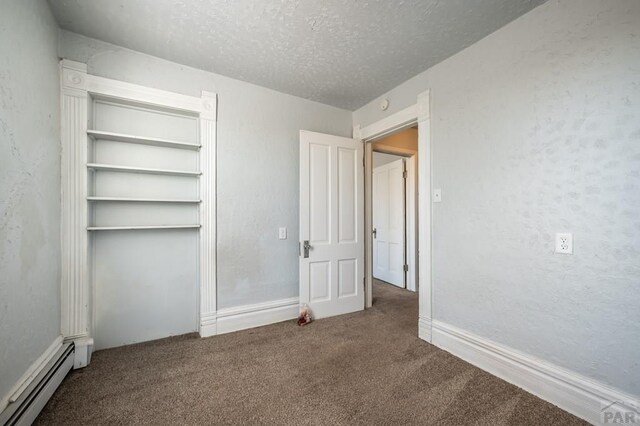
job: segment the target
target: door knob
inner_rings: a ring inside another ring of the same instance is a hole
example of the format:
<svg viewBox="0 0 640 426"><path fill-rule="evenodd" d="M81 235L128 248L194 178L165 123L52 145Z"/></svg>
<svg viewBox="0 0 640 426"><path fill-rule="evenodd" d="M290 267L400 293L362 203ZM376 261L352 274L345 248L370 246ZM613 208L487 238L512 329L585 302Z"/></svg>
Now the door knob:
<svg viewBox="0 0 640 426"><path fill-rule="evenodd" d="M303 256L304 258L308 258L310 249L312 248L309 242L309 240L305 240L303 243Z"/></svg>

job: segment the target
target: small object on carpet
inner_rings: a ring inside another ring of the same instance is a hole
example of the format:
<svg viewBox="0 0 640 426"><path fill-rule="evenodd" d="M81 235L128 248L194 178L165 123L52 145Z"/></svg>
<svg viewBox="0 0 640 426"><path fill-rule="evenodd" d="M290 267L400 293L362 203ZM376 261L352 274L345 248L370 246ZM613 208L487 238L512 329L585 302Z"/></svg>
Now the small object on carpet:
<svg viewBox="0 0 640 426"><path fill-rule="evenodd" d="M300 312L297 323L299 326L303 326L310 323L312 319L311 311L307 304L303 304L301 307Z"/></svg>

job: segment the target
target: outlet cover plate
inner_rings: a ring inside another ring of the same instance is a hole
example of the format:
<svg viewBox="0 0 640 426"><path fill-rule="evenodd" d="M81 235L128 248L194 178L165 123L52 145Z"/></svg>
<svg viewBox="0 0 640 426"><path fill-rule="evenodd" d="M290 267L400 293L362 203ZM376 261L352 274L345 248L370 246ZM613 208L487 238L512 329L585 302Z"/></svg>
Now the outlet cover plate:
<svg viewBox="0 0 640 426"><path fill-rule="evenodd" d="M555 253L564 254L573 254L573 248L572 233L556 233L555 244Z"/></svg>

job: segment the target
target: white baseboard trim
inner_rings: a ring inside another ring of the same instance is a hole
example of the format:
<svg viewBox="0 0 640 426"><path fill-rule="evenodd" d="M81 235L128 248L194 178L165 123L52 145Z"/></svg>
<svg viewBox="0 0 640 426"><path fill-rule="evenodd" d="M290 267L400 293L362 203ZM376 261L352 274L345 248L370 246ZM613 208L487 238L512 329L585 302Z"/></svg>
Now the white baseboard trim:
<svg viewBox="0 0 640 426"><path fill-rule="evenodd" d="M629 416L634 417L636 424L640 423L640 402L639 398L559 367L501 345L448 324L434 320L432 324L433 344L459 357L472 364L497 376L593 424L612 424L614 419L629 419Z"/></svg>
<svg viewBox="0 0 640 426"><path fill-rule="evenodd" d="M418 322L418 336L419 338L428 342L432 342L432 319L420 316Z"/></svg>
<svg viewBox="0 0 640 426"><path fill-rule="evenodd" d="M217 334L222 334L261 326L293 319L297 317L299 313L299 297L284 299L250 305L222 309L217 312Z"/></svg>
<svg viewBox="0 0 640 426"><path fill-rule="evenodd" d="M213 336L217 334L217 316L215 312L202 316L200 321L199 334L201 338L209 337Z"/></svg>
<svg viewBox="0 0 640 426"><path fill-rule="evenodd" d="M86 367L90 362L94 346L94 342L93 338L87 337L81 337L83 338L68 339L68 341L73 341L75 345L74 362L73 368L77 369Z"/></svg>
<svg viewBox="0 0 640 426"><path fill-rule="evenodd" d="M51 360L62 346L63 342L63 336L58 336L36 361L29 367L23 375L0 402L0 413L11 403L16 401L24 391L31 383L35 377L39 375L42 370Z"/></svg>

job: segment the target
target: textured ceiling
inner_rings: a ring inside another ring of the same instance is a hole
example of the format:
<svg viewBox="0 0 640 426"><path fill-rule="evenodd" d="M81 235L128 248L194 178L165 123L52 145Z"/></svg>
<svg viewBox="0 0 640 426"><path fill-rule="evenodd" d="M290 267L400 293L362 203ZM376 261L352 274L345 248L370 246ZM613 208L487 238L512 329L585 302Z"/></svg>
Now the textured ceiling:
<svg viewBox="0 0 640 426"><path fill-rule="evenodd" d="M271 88L283 92L351 110L359 107L402 82L463 49L540 4L545 0L220 0L48 0L61 27L70 31L180 63Z"/></svg>

